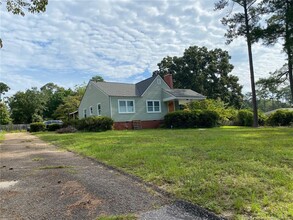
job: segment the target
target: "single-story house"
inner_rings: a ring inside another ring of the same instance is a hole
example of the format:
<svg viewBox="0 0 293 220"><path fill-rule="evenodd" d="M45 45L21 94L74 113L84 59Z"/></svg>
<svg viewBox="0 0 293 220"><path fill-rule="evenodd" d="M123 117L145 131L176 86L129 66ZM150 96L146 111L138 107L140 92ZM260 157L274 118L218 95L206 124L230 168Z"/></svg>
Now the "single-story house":
<svg viewBox="0 0 293 220"><path fill-rule="evenodd" d="M98 82L90 81L87 86L83 97L79 106L78 113L79 119L92 116L106 116L111 117L114 121L114 129L128 129L151 128L159 127L162 122L164 117L168 112L172 112L180 109L180 105L185 104L193 100L202 100L206 97L190 89L174 89L172 75L170 74L166 74L163 80L160 75L153 76L135 84L108 82Z"/></svg>

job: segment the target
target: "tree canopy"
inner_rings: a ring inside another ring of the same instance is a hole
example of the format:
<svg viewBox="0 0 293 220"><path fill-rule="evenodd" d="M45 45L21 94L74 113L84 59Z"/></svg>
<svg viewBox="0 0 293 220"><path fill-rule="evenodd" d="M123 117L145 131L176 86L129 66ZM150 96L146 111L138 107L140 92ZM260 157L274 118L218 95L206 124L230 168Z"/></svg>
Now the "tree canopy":
<svg viewBox="0 0 293 220"><path fill-rule="evenodd" d="M97 76L93 76L91 79L91 81L100 82L104 82L104 80L102 76L96 75Z"/></svg>
<svg viewBox="0 0 293 220"><path fill-rule="evenodd" d="M46 119L50 119L54 118L54 114L56 110L60 105L64 103L64 100L67 96L72 95L73 91L70 89L66 89L57 85L53 83L48 83L43 86L40 89L45 103L45 107L43 113L43 118Z"/></svg>
<svg viewBox="0 0 293 220"><path fill-rule="evenodd" d="M229 63L230 56L227 51L220 49L209 50L205 47L192 46L186 49L182 57L176 57L178 56L170 57L171 56L166 57L158 64L159 70L155 71L154 74L159 74L163 76L167 73L171 73L173 76L175 88L191 89L204 95L212 99L220 99L229 105L237 108L241 107L243 96L241 92L242 88L238 83L238 77L230 74L233 69L233 65Z"/></svg>
<svg viewBox="0 0 293 220"><path fill-rule="evenodd" d="M277 43L280 39L283 43L283 49L287 56L287 71L282 74L286 75L290 84L291 96L291 102L293 105L293 0L262 0L258 9L258 13L263 15L268 18L264 21L265 25L258 33L258 35L256 35L257 39L263 39L264 44L268 45Z"/></svg>
<svg viewBox="0 0 293 220"><path fill-rule="evenodd" d="M7 86L9 85L4 84L6 83L0 82L0 101L2 101L1 95L2 96L3 95L11 89Z"/></svg>
<svg viewBox="0 0 293 220"><path fill-rule="evenodd" d="M33 115L38 115L42 116L45 107L45 103L43 98L41 92L36 89L38 88L31 88L33 89L28 89L24 92L18 92L10 98L9 102L9 106L11 110L11 119L12 117L14 123L18 124L27 123L31 123L33 118Z"/></svg>

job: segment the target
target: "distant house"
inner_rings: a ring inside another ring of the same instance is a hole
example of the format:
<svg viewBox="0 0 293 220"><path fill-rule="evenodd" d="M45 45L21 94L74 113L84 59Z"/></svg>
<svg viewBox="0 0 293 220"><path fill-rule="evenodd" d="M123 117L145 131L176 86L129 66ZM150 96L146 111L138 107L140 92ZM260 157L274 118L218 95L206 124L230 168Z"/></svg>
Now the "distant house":
<svg viewBox="0 0 293 220"><path fill-rule="evenodd" d="M106 116L111 117L114 121L114 129L120 129L153 128L159 127L162 122L164 117L168 112L172 112L180 109L180 105L185 104L193 100L202 100L206 97L190 89L173 89L173 81L171 73L164 76L164 81L160 75L151 77L135 84L104 82L98 82L90 81L87 86L85 93L81 101L78 111L79 117L80 119L92 116Z"/></svg>

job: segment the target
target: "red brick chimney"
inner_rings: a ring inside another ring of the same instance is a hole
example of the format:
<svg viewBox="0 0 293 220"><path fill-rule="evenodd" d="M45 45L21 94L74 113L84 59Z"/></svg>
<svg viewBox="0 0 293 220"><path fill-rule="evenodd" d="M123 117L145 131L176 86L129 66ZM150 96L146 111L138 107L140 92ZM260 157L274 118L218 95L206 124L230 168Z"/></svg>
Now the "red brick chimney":
<svg viewBox="0 0 293 220"><path fill-rule="evenodd" d="M164 80L168 86L172 89L173 89L173 79L172 74L167 73L169 74L164 75Z"/></svg>

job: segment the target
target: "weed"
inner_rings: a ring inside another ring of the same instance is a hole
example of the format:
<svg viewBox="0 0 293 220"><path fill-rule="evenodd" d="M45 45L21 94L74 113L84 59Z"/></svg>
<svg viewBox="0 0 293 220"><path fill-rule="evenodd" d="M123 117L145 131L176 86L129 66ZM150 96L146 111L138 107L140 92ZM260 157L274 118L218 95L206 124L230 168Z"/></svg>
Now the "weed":
<svg viewBox="0 0 293 220"><path fill-rule="evenodd" d="M36 157L31 160L33 161L43 161L45 159L40 157Z"/></svg>

